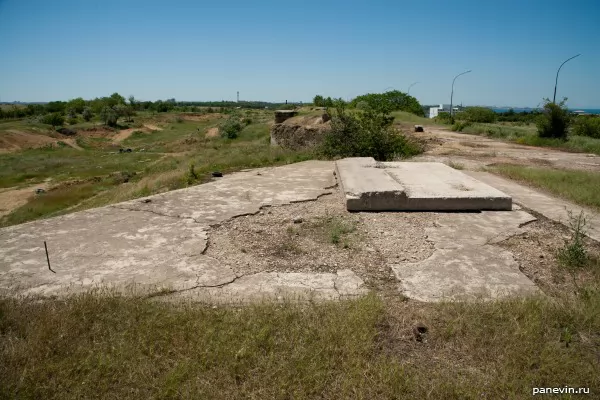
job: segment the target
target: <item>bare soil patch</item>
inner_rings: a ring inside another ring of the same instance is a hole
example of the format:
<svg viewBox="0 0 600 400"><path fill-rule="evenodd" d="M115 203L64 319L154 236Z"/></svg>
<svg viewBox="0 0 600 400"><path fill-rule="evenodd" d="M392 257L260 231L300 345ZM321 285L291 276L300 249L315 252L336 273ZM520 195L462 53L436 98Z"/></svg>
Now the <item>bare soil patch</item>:
<svg viewBox="0 0 600 400"><path fill-rule="evenodd" d="M23 188L8 188L0 189L0 218L8 214L27 203L30 199L36 195L35 190L39 188L47 191L50 187L50 182L46 182Z"/></svg>
<svg viewBox="0 0 600 400"><path fill-rule="evenodd" d="M0 152L12 152L27 149L42 147L51 143L55 143L57 140L49 136L41 134L16 130L9 130L0 134Z"/></svg>
<svg viewBox="0 0 600 400"><path fill-rule="evenodd" d="M348 213L338 195L326 195L314 202L297 203L289 205L265 208L257 214L236 218L218 226L209 234L209 246L205 254L218 259L232 267L237 275L250 274L260 272L335 272L342 269L350 269L363 279L368 287L397 296L397 282L389 264L404 260L418 261L429 257L433 251L433 244L427 240L424 227L432 225L435 218L434 214L418 213Z"/></svg>
<svg viewBox="0 0 600 400"><path fill-rule="evenodd" d="M112 139L114 143L119 143L130 137L134 132L139 131L147 133L158 130L163 130L156 125L148 124L144 124L144 126L140 128L131 128L120 130Z"/></svg>
<svg viewBox="0 0 600 400"><path fill-rule="evenodd" d="M222 117L222 114L218 113L213 113L209 114L180 114L177 116L185 120L194 121L207 121L215 119L218 119Z"/></svg>
<svg viewBox="0 0 600 400"><path fill-rule="evenodd" d="M588 270L583 269L575 275L575 281L567 269L560 265L557 259L557 252L571 236L570 230L563 225L549 220L536 214L537 220L527 224L525 233L511 237L497 244L512 252L520 266L520 270L530 279L545 293L552 296L557 296L565 294L574 294L576 290L575 284L580 285L593 282L597 278ZM600 255L600 244L588 238L586 245L590 254Z"/></svg>
<svg viewBox="0 0 600 400"><path fill-rule="evenodd" d="M219 136L219 129L218 127L214 127L207 130L205 137L210 138Z"/></svg>

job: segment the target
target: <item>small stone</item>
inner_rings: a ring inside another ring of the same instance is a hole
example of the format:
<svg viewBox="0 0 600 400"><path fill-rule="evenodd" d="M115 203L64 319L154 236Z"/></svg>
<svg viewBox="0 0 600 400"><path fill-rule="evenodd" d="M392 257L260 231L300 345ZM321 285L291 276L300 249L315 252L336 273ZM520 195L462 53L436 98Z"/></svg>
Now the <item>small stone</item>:
<svg viewBox="0 0 600 400"><path fill-rule="evenodd" d="M302 223L303 221L302 217L297 216L298 217L296 217L293 219L293 223L298 224L298 223Z"/></svg>
<svg viewBox="0 0 600 400"><path fill-rule="evenodd" d="M153 200L149 199L144 199L140 202L145 203L149 203Z"/></svg>
<svg viewBox="0 0 600 400"><path fill-rule="evenodd" d="M541 253L539 256L540 259L543 259L544 257L543 253L542 255Z"/></svg>

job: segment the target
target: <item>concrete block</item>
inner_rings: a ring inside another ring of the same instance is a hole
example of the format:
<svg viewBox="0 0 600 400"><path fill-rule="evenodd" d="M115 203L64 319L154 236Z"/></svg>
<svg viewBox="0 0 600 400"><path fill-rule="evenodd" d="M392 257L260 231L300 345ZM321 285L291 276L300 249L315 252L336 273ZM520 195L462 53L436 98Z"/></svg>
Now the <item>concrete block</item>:
<svg viewBox="0 0 600 400"><path fill-rule="evenodd" d="M345 200L348 211L388 211L397 209L397 205L398 201L406 201L406 195L402 186L385 172L383 169L377 168L377 162L372 158L369 157L365 158L347 158L342 160L336 161L336 172Z"/></svg>
<svg viewBox="0 0 600 400"><path fill-rule="evenodd" d="M512 205L511 197L490 186L441 163L421 162L377 162L372 158L347 158L336 162L336 172L345 197L346 206L349 211L462 211L497 210L511 210Z"/></svg>

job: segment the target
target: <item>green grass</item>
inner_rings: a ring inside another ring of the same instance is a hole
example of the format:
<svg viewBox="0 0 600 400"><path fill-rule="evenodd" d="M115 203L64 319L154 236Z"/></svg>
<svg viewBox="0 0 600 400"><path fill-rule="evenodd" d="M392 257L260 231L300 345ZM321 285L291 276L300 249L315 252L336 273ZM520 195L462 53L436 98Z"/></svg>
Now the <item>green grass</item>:
<svg viewBox="0 0 600 400"><path fill-rule="evenodd" d="M110 138L78 137L77 142L85 151L78 150L68 147L48 147L11 153L0 154L0 187L29 186L51 178L54 185L63 181L82 181L75 185L58 189L37 197L0 220L0 227L60 214L66 211L80 210L149 195L166 190L171 190L205 182L210 179L210 172L217 170L227 174L240 169L292 163L313 158L312 152L296 152L270 146L269 127L267 123L272 117L272 112L252 111L253 123L244 127L237 139L205 138L206 129L219 125L219 118L206 121L187 121L162 124L163 130L146 133L135 133L119 145L113 145ZM113 182L110 175L118 172L135 172L137 176L128 183ZM189 166L193 162L197 177L189 177ZM118 147L134 149L133 153L118 153ZM160 115L163 120L173 119L172 114ZM138 117L136 123L144 122ZM152 118L148 123L157 123ZM17 121L22 127L24 121Z"/></svg>
<svg viewBox="0 0 600 400"><path fill-rule="evenodd" d="M0 154L0 187L10 187L25 183L33 183L42 181L47 178L51 178L56 182L73 179L85 179L97 176L107 175L112 172L126 170L135 171L143 168L143 160L156 160L160 155L136 152L124 154L118 153L117 148L101 150L90 150L82 151L67 147L53 147L28 150L15 153Z"/></svg>
<svg viewBox="0 0 600 400"><path fill-rule="evenodd" d="M512 179L526 183L539 188L544 189L558 196L574 202L578 204L600 210L600 174L594 172L567 170L560 170L509 165L499 165L492 168L491 171Z"/></svg>
<svg viewBox="0 0 600 400"><path fill-rule="evenodd" d="M538 298L477 303L417 304L394 299L384 302L374 295L355 301L312 304L263 304L239 308L206 306L190 303L166 303L108 293L92 292L58 300L38 301L34 298L0 298L0 398L38 399L115 398L283 399L296 398L335 399L472 399L529 398L533 387L589 387L596 396L600 387L600 370L597 356L600 326L600 295L590 291L584 299L554 301ZM426 342L416 342L411 329L419 321L428 327Z"/></svg>
<svg viewBox="0 0 600 400"><path fill-rule="evenodd" d="M395 117L395 122L404 122L413 124L428 125L436 125L432 119L424 117L420 117L414 114L408 112L402 111L394 111L390 114Z"/></svg>

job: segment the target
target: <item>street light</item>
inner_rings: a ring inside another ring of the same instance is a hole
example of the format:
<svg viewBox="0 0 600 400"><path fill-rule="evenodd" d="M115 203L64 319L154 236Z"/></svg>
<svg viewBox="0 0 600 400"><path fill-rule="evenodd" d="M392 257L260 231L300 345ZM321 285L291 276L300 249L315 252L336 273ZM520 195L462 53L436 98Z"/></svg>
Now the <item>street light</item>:
<svg viewBox="0 0 600 400"><path fill-rule="evenodd" d="M419 82L415 82L411 84L408 89L407 94L410 94L410 89Z"/></svg>
<svg viewBox="0 0 600 400"><path fill-rule="evenodd" d="M460 76L469 73L473 71L469 70L468 70L454 77L452 85L451 97L450 112L451 120L453 116L453 89L455 80Z"/></svg>
<svg viewBox="0 0 600 400"><path fill-rule="evenodd" d="M558 77L560 70L565 63L581 55L582 54L578 54L578 55L572 57L563 62L560 66L558 70L556 75L555 86L554 90L553 103L555 104L556 93L557 89L557 83Z"/></svg>

